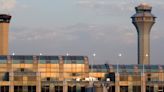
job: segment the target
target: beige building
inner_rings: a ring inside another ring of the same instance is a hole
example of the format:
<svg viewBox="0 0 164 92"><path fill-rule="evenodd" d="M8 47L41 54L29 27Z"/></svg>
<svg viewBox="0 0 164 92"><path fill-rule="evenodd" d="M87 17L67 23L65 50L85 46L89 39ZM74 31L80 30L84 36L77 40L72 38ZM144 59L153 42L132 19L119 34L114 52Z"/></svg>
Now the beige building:
<svg viewBox="0 0 164 92"><path fill-rule="evenodd" d="M164 65L111 65L107 64L97 65L89 65L87 56L25 56L17 55L15 56L0 56L0 92L163 92L164 90Z"/></svg>
<svg viewBox="0 0 164 92"><path fill-rule="evenodd" d="M84 56L0 56L0 92L59 92L55 90L62 90L61 92L63 91L63 82L66 81L72 86L72 82L76 81L79 79L84 79L89 76L88 58Z"/></svg>

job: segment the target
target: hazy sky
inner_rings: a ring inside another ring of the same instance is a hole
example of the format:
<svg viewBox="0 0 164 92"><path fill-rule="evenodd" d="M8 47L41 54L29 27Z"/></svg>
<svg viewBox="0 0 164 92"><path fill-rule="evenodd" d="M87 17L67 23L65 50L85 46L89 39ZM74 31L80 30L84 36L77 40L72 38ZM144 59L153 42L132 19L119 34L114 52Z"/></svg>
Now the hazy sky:
<svg viewBox="0 0 164 92"><path fill-rule="evenodd" d="M164 50L162 49L164 46L164 9L164 0L0 0L0 13L8 13L12 15L12 17L9 36L10 36L10 53L30 55L39 55L39 53L43 53L43 55L66 55L67 51L71 55L82 55L89 56L89 60L92 61L93 59L92 54L96 52L95 63L103 63L107 62L111 64L116 64L117 61L122 64L126 64L128 63L133 64L137 64L137 33L135 27L132 25L130 17L135 13L134 7L138 5L143 2L149 3L153 8L152 13L159 18L157 18L157 23L153 27L151 33L151 64L164 64ZM122 57L118 57L118 53L122 53Z"/></svg>

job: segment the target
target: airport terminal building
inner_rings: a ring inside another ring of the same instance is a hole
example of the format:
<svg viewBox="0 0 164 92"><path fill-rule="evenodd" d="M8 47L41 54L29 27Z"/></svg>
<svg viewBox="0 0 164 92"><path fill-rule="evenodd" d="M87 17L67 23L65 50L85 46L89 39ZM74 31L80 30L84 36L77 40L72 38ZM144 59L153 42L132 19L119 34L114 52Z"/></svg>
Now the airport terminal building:
<svg viewBox="0 0 164 92"><path fill-rule="evenodd" d="M89 65L88 62L88 58L85 56L22 56L12 55L10 56L0 56L0 92L160 92L158 91L163 92L164 88L164 75L163 68L164 70L164 65L111 65L107 64L97 65ZM144 90L146 91L141 91Z"/></svg>
<svg viewBox="0 0 164 92"><path fill-rule="evenodd" d="M138 34L138 64L134 65L118 65L120 64L114 65L110 64L92 65L89 64L89 60L87 56L57 56L35 55L8 55L8 33L11 16L7 14L0 14L0 92L164 92L164 65L151 65L149 60L150 56L149 44L150 44L149 37L150 39L150 30L155 22L155 16L151 12L152 6L145 4L141 4L135 8L137 13L132 16L132 22L135 26L137 30Z"/></svg>

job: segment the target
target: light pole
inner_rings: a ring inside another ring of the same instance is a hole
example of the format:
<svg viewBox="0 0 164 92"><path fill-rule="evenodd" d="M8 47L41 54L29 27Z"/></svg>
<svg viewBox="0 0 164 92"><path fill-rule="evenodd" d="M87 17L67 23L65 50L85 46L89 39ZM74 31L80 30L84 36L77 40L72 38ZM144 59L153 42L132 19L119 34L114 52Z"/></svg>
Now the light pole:
<svg viewBox="0 0 164 92"><path fill-rule="evenodd" d="M40 53L38 54L41 56L44 54Z"/></svg>
<svg viewBox="0 0 164 92"><path fill-rule="evenodd" d="M93 68L95 60L96 54L94 52L93 55L92 68L91 66L92 72L91 70L92 74L92 82L93 80Z"/></svg>
<svg viewBox="0 0 164 92"><path fill-rule="evenodd" d="M13 51L12 55L14 56L15 54Z"/></svg>
<svg viewBox="0 0 164 92"><path fill-rule="evenodd" d="M9 81L13 84L9 84L12 86L12 91L14 88L14 83L13 85L14 80L14 76L13 63L13 57L15 54L16 53L12 53L12 57L11 64L11 72L12 82L11 80Z"/></svg>
<svg viewBox="0 0 164 92"><path fill-rule="evenodd" d="M120 57L122 57L122 53L120 53L118 54L117 67L117 73L119 73L119 65Z"/></svg>
<svg viewBox="0 0 164 92"><path fill-rule="evenodd" d="M42 85L41 84L41 74L39 70L40 58L43 54L41 53L39 53L38 62L38 72L39 82L38 80L39 84L38 82L39 86L39 92L41 92Z"/></svg>
<svg viewBox="0 0 164 92"><path fill-rule="evenodd" d="M71 55L67 52L66 55L67 56Z"/></svg>
<svg viewBox="0 0 164 92"><path fill-rule="evenodd" d="M119 72L119 62L118 64L119 60L118 60L117 61L117 65L116 78L116 85L115 89L116 87L116 92L120 92L119 79L120 81ZM122 54L120 52L118 55L118 59L122 56Z"/></svg>
<svg viewBox="0 0 164 92"><path fill-rule="evenodd" d="M93 92L94 92L94 81L93 77L94 79L93 74L93 68L95 60L96 54L96 53L91 54L93 55L93 58L91 66L91 75L92 73L91 79L92 91Z"/></svg>

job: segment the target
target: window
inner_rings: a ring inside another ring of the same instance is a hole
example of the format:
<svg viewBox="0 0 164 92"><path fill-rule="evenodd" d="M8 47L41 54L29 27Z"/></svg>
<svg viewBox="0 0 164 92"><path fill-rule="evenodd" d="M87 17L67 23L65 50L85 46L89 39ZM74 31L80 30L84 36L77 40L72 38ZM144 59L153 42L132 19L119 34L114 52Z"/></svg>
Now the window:
<svg viewBox="0 0 164 92"><path fill-rule="evenodd" d="M36 92L36 86L28 86L28 92Z"/></svg>
<svg viewBox="0 0 164 92"><path fill-rule="evenodd" d="M65 56L61 57L63 58L65 64L77 63L78 64L84 64L84 57L82 56Z"/></svg>
<svg viewBox="0 0 164 92"><path fill-rule="evenodd" d="M133 92L141 92L141 86L133 86Z"/></svg>
<svg viewBox="0 0 164 92"><path fill-rule="evenodd" d="M42 92L51 92L49 90L49 86L42 86L41 91Z"/></svg>
<svg viewBox="0 0 164 92"><path fill-rule="evenodd" d="M36 86L14 86L14 92L36 92Z"/></svg>
<svg viewBox="0 0 164 92"><path fill-rule="evenodd" d="M51 78L49 77L47 77L47 81L50 81Z"/></svg>
<svg viewBox="0 0 164 92"><path fill-rule="evenodd" d="M9 72L6 72L3 77L3 81L9 81Z"/></svg>
<svg viewBox="0 0 164 92"><path fill-rule="evenodd" d="M14 86L14 92L23 92L23 86Z"/></svg>
<svg viewBox="0 0 164 92"><path fill-rule="evenodd" d="M0 86L0 92L9 92L9 86Z"/></svg>
<svg viewBox="0 0 164 92"><path fill-rule="evenodd" d="M68 92L76 92L76 86L70 87L69 85L68 87Z"/></svg>
<svg viewBox="0 0 164 92"><path fill-rule="evenodd" d="M16 64L22 63L31 64L33 63L33 56L12 56L13 63Z"/></svg>
<svg viewBox="0 0 164 92"><path fill-rule="evenodd" d="M151 81L151 74L147 74L147 81Z"/></svg>
<svg viewBox="0 0 164 92"><path fill-rule="evenodd" d="M152 86L146 86L146 92L154 92L154 87Z"/></svg>
<svg viewBox="0 0 164 92"><path fill-rule="evenodd" d="M24 68L21 68L20 71L23 72L24 72Z"/></svg>
<svg viewBox="0 0 164 92"><path fill-rule="evenodd" d="M55 92L63 92L63 87L61 86L55 86Z"/></svg>
<svg viewBox="0 0 164 92"><path fill-rule="evenodd" d="M39 56L38 59L39 63L42 64L50 63L57 64L59 61L59 57L57 56Z"/></svg>
<svg viewBox="0 0 164 92"><path fill-rule="evenodd" d="M138 21L142 21L144 19L141 17L136 17L137 22Z"/></svg>
<svg viewBox="0 0 164 92"><path fill-rule="evenodd" d="M128 86L120 86L120 92L128 92Z"/></svg>
<svg viewBox="0 0 164 92"><path fill-rule="evenodd" d="M7 62L7 56L0 56L0 64L6 64Z"/></svg>
<svg viewBox="0 0 164 92"><path fill-rule="evenodd" d="M152 18L150 17L146 17L145 20L152 20Z"/></svg>

